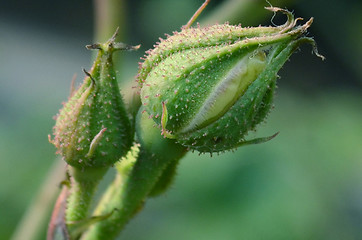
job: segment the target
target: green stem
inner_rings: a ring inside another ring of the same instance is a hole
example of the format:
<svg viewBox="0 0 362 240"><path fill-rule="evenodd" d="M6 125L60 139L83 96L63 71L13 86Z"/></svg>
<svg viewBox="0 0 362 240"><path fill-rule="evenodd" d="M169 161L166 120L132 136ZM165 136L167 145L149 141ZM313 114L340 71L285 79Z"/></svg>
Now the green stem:
<svg viewBox="0 0 362 240"><path fill-rule="evenodd" d="M108 187L94 212L93 216L101 216L111 212L119 208L120 202L118 204L119 198L122 194L123 189L123 185L127 180L132 169L136 161L138 155L139 149L139 145L137 144L133 147L132 147L128 154L118 162L115 165L117 169L117 174L112 184ZM87 237L90 238L90 236L95 234L88 234ZM117 213L115 211L112 215Z"/></svg>
<svg viewBox="0 0 362 240"><path fill-rule="evenodd" d="M119 173L105 197L105 201L100 202L100 208L94 213L97 215L101 215L109 213L114 209L118 209L109 218L101 222L95 224L82 239L92 240L101 239L115 239L128 221L141 209L149 193L168 164L170 159L152 157L151 154L143 149L141 149L139 157L128 178L124 179ZM110 195L114 195L111 198Z"/></svg>
<svg viewBox="0 0 362 240"><path fill-rule="evenodd" d="M115 239L128 221L141 209L145 201L154 187L169 165L183 157L186 152L185 148L180 145L176 144L174 140L166 139L160 136L160 130L152 127L154 121L148 118L146 114L139 114L137 119L141 118L142 124L138 123L138 131L141 144L140 152L136 161L129 158L121 160L117 167L118 175L107 191L104 197L99 204L94 215L103 215L107 214L115 209L117 209L110 217L103 221L99 222L92 226L88 232L81 238L84 240L109 239ZM133 163L126 163L128 161ZM148 121L147 123L142 120Z"/></svg>
<svg viewBox="0 0 362 240"><path fill-rule="evenodd" d="M67 222L74 222L82 220L86 218L88 214L88 211L89 207L96 185L94 182L83 183L73 182L71 190L71 194L68 201L68 207L66 213Z"/></svg>
<svg viewBox="0 0 362 240"><path fill-rule="evenodd" d="M89 214L89 208L95 192L97 186L99 182L105 174L107 169L87 169L86 174L81 170L76 168L70 167L69 169L71 172L72 179L70 195L68 201L66 215L66 221L69 226L69 231L72 232L71 225L72 223L83 220L87 218Z"/></svg>

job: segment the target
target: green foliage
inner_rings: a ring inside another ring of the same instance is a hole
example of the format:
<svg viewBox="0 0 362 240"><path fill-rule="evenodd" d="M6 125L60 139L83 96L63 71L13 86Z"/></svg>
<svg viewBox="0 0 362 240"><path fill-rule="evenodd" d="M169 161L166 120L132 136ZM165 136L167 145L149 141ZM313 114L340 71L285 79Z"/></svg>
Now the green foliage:
<svg viewBox="0 0 362 240"><path fill-rule="evenodd" d="M296 15L313 16L317 19L312 31L328 61L322 64L304 51L294 57L281 72L282 79L276 100L276 110L269 116L268 125L259 130L258 134L267 135L280 130L280 135L272 141L260 146L246 147L236 152L212 157L189 154L181 161L175 183L165 196L149 200L144 211L129 224L122 237L126 239L241 239L359 239L362 235L360 228L361 218L361 151L360 147L362 114L360 110L361 92L358 64L359 38L355 31L360 28L360 22L352 18L360 15L358 3L332 1L328 6L317 1L295 1L291 8L304 12ZM50 133L53 122L51 118L60 101L66 99L70 76L82 66L87 66L90 56L84 56L82 46L90 41L80 34L68 38L64 31L55 35L56 27L50 33L31 26L31 21L17 25L12 23L10 17L0 23L4 32L1 39L0 71L2 75L0 94L1 113L0 118L0 202L1 206L0 233L1 239L9 239L29 204L36 194L54 157L54 149L46 142L46 136ZM138 35L129 36L137 43L145 42L146 49L161 34L176 29L186 22L184 16L192 13L197 6L187 9L182 6L195 1L178 1L177 14L172 14L173 1L139 1L139 9L146 21L137 24L141 27L134 30ZM117 75L134 76L137 59L128 55L123 72ZM245 25L244 19L254 19L257 13L244 10L253 16L247 16L242 11L232 18ZM349 21L339 21L339 12L349 12ZM173 27L164 18L177 22ZM37 238L45 238L45 228ZM141 19L134 10L132 16ZM162 6L165 11L159 11L158 6ZM254 24L261 23L259 18ZM64 69L70 69L66 75ZM219 5L220 9L227 4Z"/></svg>

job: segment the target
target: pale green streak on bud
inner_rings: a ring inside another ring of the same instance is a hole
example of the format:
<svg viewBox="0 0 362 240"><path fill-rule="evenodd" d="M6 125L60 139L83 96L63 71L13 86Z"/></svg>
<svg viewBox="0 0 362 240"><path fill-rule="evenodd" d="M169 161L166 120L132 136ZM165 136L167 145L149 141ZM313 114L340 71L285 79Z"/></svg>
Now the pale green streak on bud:
<svg viewBox="0 0 362 240"><path fill-rule="evenodd" d="M228 111L216 121L204 128L189 132L185 134L180 134L176 137L180 143L192 149L202 152L218 152L236 148L243 145L264 142L273 138L276 134L270 137L245 140L244 137L249 131L254 130L259 123L264 120L270 110L273 98L277 73L291 54L300 43L294 42L288 46L275 58L269 59L265 68L248 88L246 91ZM275 52L280 49L274 49Z"/></svg>
<svg viewBox="0 0 362 240"><path fill-rule="evenodd" d="M265 54L262 52L258 52L257 54L244 57L233 69L229 71L228 75L213 89L211 94L200 109L198 113L186 127L179 132L183 134L192 130L202 128L213 122L221 116L234 104L241 94L243 94L252 81L253 82L262 71L266 65L265 60Z"/></svg>
<svg viewBox="0 0 362 240"><path fill-rule="evenodd" d="M104 134L104 132L108 129L104 128L94 137L94 138L91 143L89 149L89 151L86 156L87 158L92 157Z"/></svg>
<svg viewBox="0 0 362 240"><path fill-rule="evenodd" d="M233 69L237 68L239 62L245 62L247 58L258 53L250 53L249 49L236 49L232 51L226 46L212 47L202 48L176 53L163 61L156 67L152 70L148 76L146 84L141 91L141 98L151 116L153 116L157 119L162 113L162 106L159 104L154 104L161 101L166 103L169 114L169 130L179 132L194 118L196 114L209 98L216 98L212 96L217 87L224 85L219 81L226 79ZM241 86L246 85L248 81L243 80L236 84ZM250 49L255 49L259 46L252 43ZM243 86L235 92L242 92ZM248 72L255 71L248 67ZM225 81L230 84L230 81Z"/></svg>

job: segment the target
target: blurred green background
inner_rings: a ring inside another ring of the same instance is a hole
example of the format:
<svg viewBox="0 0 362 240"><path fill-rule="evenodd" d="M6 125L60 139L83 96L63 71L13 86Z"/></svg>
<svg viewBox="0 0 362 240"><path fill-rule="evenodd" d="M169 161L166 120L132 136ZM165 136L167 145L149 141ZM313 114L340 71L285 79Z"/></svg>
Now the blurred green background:
<svg viewBox="0 0 362 240"><path fill-rule="evenodd" d="M319 51L328 59L323 62L311 53L311 46L303 46L280 71L274 109L268 119L252 137L270 135L278 131L279 135L269 143L241 148L235 152L212 157L190 153L181 162L175 183L165 195L148 201L144 210L131 221L120 239L148 240L159 239L318 239L362 239L362 60L362 2L357 0L342 1L302 0L269 1L274 5L294 10L295 15L306 18L316 17L309 34L318 42ZM90 1L56 1L36 0L29 3L24 0L3 2L0 11L0 239L10 239L27 208L36 196L40 187L46 180L46 174L55 161L55 148L47 141L47 135L51 133L54 122L53 117L67 98L73 73L78 73L77 83L83 78L81 68L90 68L92 54L83 47L94 41L94 4ZM130 44L143 44L138 52L125 53L119 67L118 75L124 82L136 75L139 57L166 33L170 34L184 25L203 1L189 0L147 0L129 1L122 2L117 10L124 20L120 39ZM269 25L272 14L262 9L269 4L264 1L250 0L211 0L210 5L201 16L199 20L204 23L231 21L246 26ZM286 19L278 15L273 22L280 24ZM44 229L37 238L45 239L46 222Z"/></svg>

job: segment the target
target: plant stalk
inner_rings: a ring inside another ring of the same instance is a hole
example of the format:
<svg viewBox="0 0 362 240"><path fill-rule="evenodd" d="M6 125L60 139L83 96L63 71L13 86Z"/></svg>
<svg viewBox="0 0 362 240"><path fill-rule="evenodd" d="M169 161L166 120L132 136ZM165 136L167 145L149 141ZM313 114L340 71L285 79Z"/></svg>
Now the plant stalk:
<svg viewBox="0 0 362 240"><path fill-rule="evenodd" d="M67 224L69 224L86 219L89 214L89 208L95 192L97 186L107 170L106 168L101 170L97 169L92 173L90 173L91 169L87 170L86 178L83 171L73 167L69 167L71 175L71 184L70 195L68 199L66 214L66 220ZM71 233L71 226L69 230Z"/></svg>
<svg viewBox="0 0 362 240"><path fill-rule="evenodd" d="M105 195L96 209L94 215L105 215L115 211L110 217L93 225L85 234L81 240L111 239L115 239L119 234L127 223L142 207L147 198L157 184L160 179L165 179L164 175L167 174L167 167L174 162L182 158L186 152L186 148L178 144L174 140L163 138L160 134L159 129L153 127L153 120L148 118L148 114L141 114L142 110L140 110L137 119L137 131L141 144L140 151L137 157L131 157L127 156L127 159L122 159L116 166L118 173L116 178L108 189ZM175 175L174 169L170 174ZM166 188L170 185L165 184Z"/></svg>
<svg viewBox="0 0 362 240"><path fill-rule="evenodd" d="M141 148L139 157L129 175L125 178L119 173L105 196L104 200L100 202L99 206L95 212L95 215L101 215L106 214L116 209L116 211L107 219L97 223L92 227L90 229L82 239L83 240L114 239L118 236L120 232L128 222L142 207L148 195L166 167L170 163L170 159L164 158L157 158L145 150Z"/></svg>

